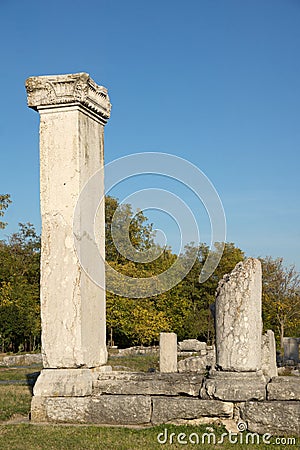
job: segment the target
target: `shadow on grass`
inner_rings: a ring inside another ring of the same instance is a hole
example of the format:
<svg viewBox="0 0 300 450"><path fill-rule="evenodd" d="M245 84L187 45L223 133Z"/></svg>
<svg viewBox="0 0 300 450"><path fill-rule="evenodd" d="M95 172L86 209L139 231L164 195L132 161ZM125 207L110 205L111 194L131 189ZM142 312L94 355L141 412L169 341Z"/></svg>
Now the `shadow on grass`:
<svg viewBox="0 0 300 450"><path fill-rule="evenodd" d="M29 389L31 395L33 395L33 389L39 375L40 375L40 371L36 372L26 374L27 385Z"/></svg>

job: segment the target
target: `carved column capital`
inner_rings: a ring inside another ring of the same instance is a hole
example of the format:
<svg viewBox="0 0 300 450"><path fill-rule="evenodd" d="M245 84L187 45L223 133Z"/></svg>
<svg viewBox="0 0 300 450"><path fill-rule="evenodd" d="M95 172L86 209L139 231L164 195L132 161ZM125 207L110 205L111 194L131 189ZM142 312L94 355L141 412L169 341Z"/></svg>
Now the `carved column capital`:
<svg viewBox="0 0 300 450"><path fill-rule="evenodd" d="M106 87L97 85L90 77L87 73L73 74L46 76L31 77L27 79L25 84L27 93L28 106L36 110L48 108L54 108L72 105L82 105L101 119L105 125L110 116L111 105Z"/></svg>

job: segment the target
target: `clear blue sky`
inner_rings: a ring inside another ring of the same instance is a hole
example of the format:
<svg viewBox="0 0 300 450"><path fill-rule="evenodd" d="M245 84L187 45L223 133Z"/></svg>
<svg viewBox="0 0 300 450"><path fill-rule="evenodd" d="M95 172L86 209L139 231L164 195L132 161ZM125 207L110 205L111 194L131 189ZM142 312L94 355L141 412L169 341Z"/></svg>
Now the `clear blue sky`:
<svg viewBox="0 0 300 450"><path fill-rule="evenodd" d="M251 256L283 256L287 264L295 263L300 270L299 150L300 142L300 2L296 0L193 0L185 1L91 0L87 2L65 0L46 2L34 0L0 0L1 84L1 119L0 124L1 170L0 193L11 193L13 202L6 217L9 225L2 236L16 230L18 222L31 222L40 230L39 200L38 114L27 108L24 81L29 76L87 71L97 83L108 87L113 106L111 118L106 128L105 143L106 162L127 154L144 151L162 151L186 158L199 167L213 182L221 197L227 217L227 240L233 242Z"/></svg>

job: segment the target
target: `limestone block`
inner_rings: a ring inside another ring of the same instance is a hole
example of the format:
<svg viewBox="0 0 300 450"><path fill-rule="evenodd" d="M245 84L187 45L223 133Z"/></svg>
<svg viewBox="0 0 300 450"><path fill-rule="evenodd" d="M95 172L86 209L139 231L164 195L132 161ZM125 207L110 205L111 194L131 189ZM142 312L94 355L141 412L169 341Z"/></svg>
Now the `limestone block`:
<svg viewBox="0 0 300 450"><path fill-rule="evenodd" d="M142 424L150 423L151 409L151 397L146 395L134 395L130 396L124 395L103 395L99 397L92 397L91 404L90 421L94 423L119 425Z"/></svg>
<svg viewBox="0 0 300 450"><path fill-rule="evenodd" d="M202 342L197 340L198 339L187 339L178 343L179 349L181 351L189 351L198 352L202 350L206 350L206 342Z"/></svg>
<svg viewBox="0 0 300 450"><path fill-rule="evenodd" d="M206 380L201 390L200 394L201 398L207 398L231 401L263 400L266 398L266 380L262 373L263 372L248 372L250 373L243 372L239 373L235 372L219 372L213 371Z"/></svg>
<svg viewBox="0 0 300 450"><path fill-rule="evenodd" d="M98 369L99 372L101 373L106 372L104 373L108 372L112 372L112 366L106 365L102 366L101 365Z"/></svg>
<svg viewBox="0 0 300 450"><path fill-rule="evenodd" d="M4 365L8 366L25 365L25 355L13 355L9 356L5 356L3 357L3 361Z"/></svg>
<svg viewBox="0 0 300 450"><path fill-rule="evenodd" d="M159 358L160 368L160 372L164 373L168 373L177 372L177 335L174 333L160 333L160 354Z"/></svg>
<svg viewBox="0 0 300 450"><path fill-rule="evenodd" d="M183 372L195 372L204 373L206 370L207 364L207 360L206 356L200 356L202 357L197 356L199 357L190 357L182 360L178 362L178 372L182 373Z"/></svg>
<svg viewBox="0 0 300 450"><path fill-rule="evenodd" d="M94 383L93 396L105 394L142 395L169 395L167 396L181 395L198 396L204 376L192 374L164 373L147 373L113 372L110 374L101 374L96 382Z"/></svg>
<svg viewBox="0 0 300 450"><path fill-rule="evenodd" d="M43 369L36 382L33 391L34 396L51 397L82 397L91 395L92 391L93 381L95 377L93 373L90 369Z"/></svg>
<svg viewBox="0 0 300 450"><path fill-rule="evenodd" d="M252 258L246 260L237 264L235 268L229 275L225 275L219 283L216 296L215 320L216 332L216 365L224 371L255 371L261 369L261 348L262 332L261 301L262 283L261 264L259 260Z"/></svg>
<svg viewBox="0 0 300 450"><path fill-rule="evenodd" d="M300 400L300 383L298 377L288 376L282 376L278 377L274 377L271 381L267 386L267 396L268 400ZM299 418L300 421L300 416ZM300 411L299 414L300 415Z"/></svg>
<svg viewBox="0 0 300 450"><path fill-rule="evenodd" d="M215 368L216 362L216 351L215 346L213 346L209 349L207 349L207 353L206 357L207 361L207 366L212 367L210 368Z"/></svg>
<svg viewBox="0 0 300 450"><path fill-rule="evenodd" d="M46 409L46 398L44 397L36 397L34 396L31 401L31 407L30 418L32 422L36 422L38 423L43 422L47 422L48 420Z"/></svg>
<svg viewBox="0 0 300 450"><path fill-rule="evenodd" d="M246 402L240 409L241 419L246 422L249 431L262 434L265 433L269 433L273 435L288 435L286 436L300 435L300 401L290 401L286 402L278 401L273 401L271 402Z"/></svg>
<svg viewBox="0 0 300 450"><path fill-rule="evenodd" d="M228 402L227 403L214 400L204 400L180 397L169 398L159 397L152 398L153 411L151 420L153 424L158 424L170 422L180 419L196 419L202 417L226 417L231 418L233 414L233 404Z"/></svg>
<svg viewBox="0 0 300 450"><path fill-rule="evenodd" d="M270 378L274 377L278 375L276 360L276 345L274 333L272 330L268 330L262 337L262 370L265 376Z"/></svg>
<svg viewBox="0 0 300 450"><path fill-rule="evenodd" d="M42 355L40 354L26 354L24 355L17 355L7 356L3 357L3 361L4 365L8 366L23 365L42 364Z"/></svg>
<svg viewBox="0 0 300 450"><path fill-rule="evenodd" d="M31 420L38 423L41 422L68 423L85 423L89 421L90 415L90 407L91 397L62 397L50 398L37 396L32 398L31 409Z"/></svg>

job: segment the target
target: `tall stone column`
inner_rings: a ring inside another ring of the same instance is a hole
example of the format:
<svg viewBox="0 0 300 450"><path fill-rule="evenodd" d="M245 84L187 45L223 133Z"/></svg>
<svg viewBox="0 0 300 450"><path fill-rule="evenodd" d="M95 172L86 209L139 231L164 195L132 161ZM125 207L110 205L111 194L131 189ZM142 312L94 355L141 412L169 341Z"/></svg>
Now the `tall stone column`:
<svg viewBox="0 0 300 450"><path fill-rule="evenodd" d="M111 106L107 91L104 87L98 85L85 73L64 75L32 77L25 81L29 107L38 111L40 115L40 186L42 229L41 268L41 302L43 363L45 368L61 368L96 367L106 363L107 359L105 328L105 292L92 282L83 270L76 256L73 241L73 214L80 191L89 179L104 163L104 127L110 115ZM101 237L100 250L104 255L104 204L101 204L98 219L98 230Z"/></svg>

